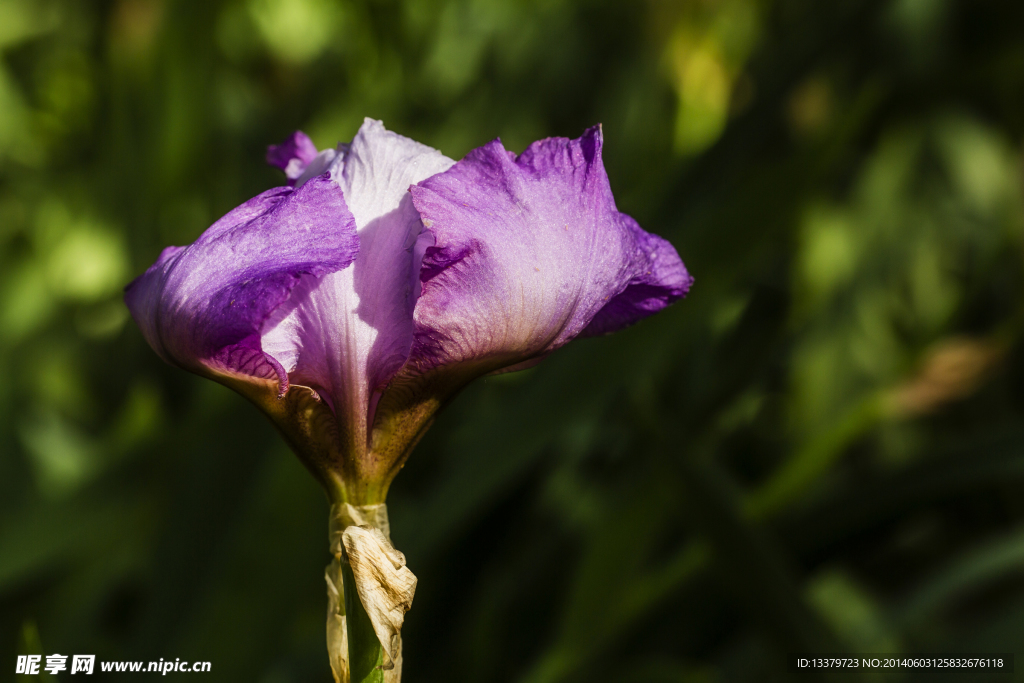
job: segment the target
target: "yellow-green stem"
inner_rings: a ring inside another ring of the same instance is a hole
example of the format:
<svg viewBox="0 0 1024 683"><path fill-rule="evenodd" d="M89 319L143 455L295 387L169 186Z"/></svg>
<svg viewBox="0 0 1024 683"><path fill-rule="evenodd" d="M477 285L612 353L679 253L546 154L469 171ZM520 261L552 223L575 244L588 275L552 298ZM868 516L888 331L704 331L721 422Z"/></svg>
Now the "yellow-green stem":
<svg viewBox="0 0 1024 683"><path fill-rule="evenodd" d="M344 554L341 565L344 588L344 595L348 642L350 683L382 683L384 679L381 667L383 659L382 648L368 616L359 598L352 570Z"/></svg>

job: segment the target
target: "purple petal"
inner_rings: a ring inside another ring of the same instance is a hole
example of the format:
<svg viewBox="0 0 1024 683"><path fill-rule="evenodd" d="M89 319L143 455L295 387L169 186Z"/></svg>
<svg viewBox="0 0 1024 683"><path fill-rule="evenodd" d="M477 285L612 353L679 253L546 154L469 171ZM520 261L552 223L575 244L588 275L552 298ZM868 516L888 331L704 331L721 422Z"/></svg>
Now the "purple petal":
<svg viewBox="0 0 1024 683"><path fill-rule="evenodd" d="M687 294L694 281L672 245L661 237L645 232L628 214L618 214L629 229L633 232L637 247L642 253L637 255L637 262L647 261L649 265L634 276L624 290L605 305L582 332L581 336L592 336L606 334L617 331L661 310Z"/></svg>
<svg viewBox="0 0 1024 683"><path fill-rule="evenodd" d="M379 391L406 362L413 337L412 308L418 291L416 245L422 226L408 192L409 185L449 168L454 162L433 149L386 130L380 122L367 119L350 145L341 147L330 172L344 192L358 229L359 251L353 267L316 280L307 278L277 315L267 321L262 332L262 347L281 361L295 383L313 387L332 405L351 447L361 452L367 447L368 426Z"/></svg>
<svg viewBox="0 0 1024 683"><path fill-rule="evenodd" d="M317 149L308 136L301 131L296 131L281 144L268 146L265 162L284 171L289 181L289 185L295 185L306 169L318 155Z"/></svg>
<svg viewBox="0 0 1024 683"><path fill-rule="evenodd" d="M515 365L546 355L583 332L598 333L618 329L652 313L684 295L691 279L670 244L641 230L631 218L617 211L601 159L602 131L596 126L579 139L551 138L534 143L518 157L506 151L498 140L475 150L448 171L428 179L411 189L413 201L434 241L424 255L421 276L424 286L415 310L415 338L409 364L414 375L443 366L471 364L479 374Z"/></svg>
<svg viewBox="0 0 1024 683"><path fill-rule="evenodd" d="M259 195L225 215L189 246L166 248L155 264L126 288L126 304L152 347L166 360L196 372L209 371L278 381L281 394L287 390L289 380L280 362L263 351L259 333L265 322L285 300L301 279L316 279L343 269L353 262L358 248L353 217L337 184L324 175L307 183L300 189L276 188Z"/></svg>

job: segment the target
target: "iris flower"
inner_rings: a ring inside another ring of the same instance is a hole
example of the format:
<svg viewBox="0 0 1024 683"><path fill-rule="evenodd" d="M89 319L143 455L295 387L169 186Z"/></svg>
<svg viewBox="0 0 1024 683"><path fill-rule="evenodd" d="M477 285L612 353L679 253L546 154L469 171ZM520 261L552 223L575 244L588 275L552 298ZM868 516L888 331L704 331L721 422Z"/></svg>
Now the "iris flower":
<svg viewBox="0 0 1024 683"><path fill-rule="evenodd" d="M389 484L439 409L467 383L483 375L529 367L573 339L616 331L660 310L685 295L693 281L673 247L617 210L602 162L602 130L595 126L576 139L550 138L533 143L520 155L507 151L498 139L474 150L459 162L367 119L351 143L319 152L301 131L268 151L267 161L284 170L289 185L268 190L226 214L188 247L168 247L145 273L126 288L126 303L149 344L165 361L223 383L249 398L272 419L293 449L325 487L334 506L332 547L353 566L366 564L367 546L353 529L379 530L375 564L408 571L387 539L387 520L380 513ZM355 585L382 648L377 669L400 663L398 629L375 611L404 615L403 596L366 597L357 575ZM353 627L341 625L341 638L353 639Z"/></svg>

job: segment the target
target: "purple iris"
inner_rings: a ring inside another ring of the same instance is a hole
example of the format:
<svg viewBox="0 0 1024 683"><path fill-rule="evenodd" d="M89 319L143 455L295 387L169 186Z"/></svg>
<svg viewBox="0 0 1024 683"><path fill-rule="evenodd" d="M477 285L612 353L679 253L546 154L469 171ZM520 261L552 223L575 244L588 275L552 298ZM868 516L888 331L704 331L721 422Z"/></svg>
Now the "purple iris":
<svg viewBox="0 0 1024 683"><path fill-rule="evenodd" d="M612 333L660 310L685 295L693 280L669 242L643 231L631 217L617 211L601 158L602 129L589 128L580 139L551 138L535 142L517 157L496 140L473 151L457 163L433 149L386 130L380 122L367 119L351 143L319 152L301 131L269 150L267 160L285 171L290 185L266 191L222 217L190 246L166 248L154 265L126 288L126 303L149 343L166 361L225 383L250 398L274 420L291 444L337 499L359 504L381 503L392 478L440 406L469 381L484 374L530 366L576 337Z"/></svg>

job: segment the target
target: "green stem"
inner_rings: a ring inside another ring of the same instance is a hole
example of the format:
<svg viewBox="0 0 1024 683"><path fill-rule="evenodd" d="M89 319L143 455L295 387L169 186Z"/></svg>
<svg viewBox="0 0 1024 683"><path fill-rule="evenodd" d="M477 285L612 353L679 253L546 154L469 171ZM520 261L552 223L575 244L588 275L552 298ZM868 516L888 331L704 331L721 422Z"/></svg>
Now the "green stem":
<svg viewBox="0 0 1024 683"><path fill-rule="evenodd" d="M383 653L380 643L358 595L352 570L346 558L343 557L341 564L344 589L345 612L346 616L349 654L350 683L383 683L382 661Z"/></svg>

